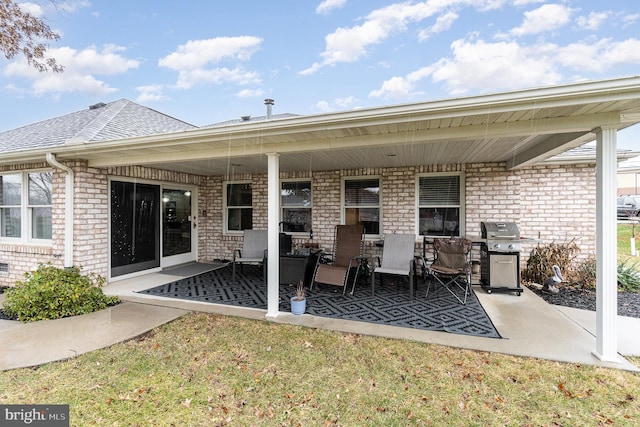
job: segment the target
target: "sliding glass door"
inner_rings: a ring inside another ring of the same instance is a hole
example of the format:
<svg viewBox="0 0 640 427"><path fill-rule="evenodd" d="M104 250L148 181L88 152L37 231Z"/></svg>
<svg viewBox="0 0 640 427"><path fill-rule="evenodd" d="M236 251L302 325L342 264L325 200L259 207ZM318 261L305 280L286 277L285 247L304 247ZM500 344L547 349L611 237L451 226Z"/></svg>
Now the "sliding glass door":
<svg viewBox="0 0 640 427"><path fill-rule="evenodd" d="M116 181L111 181L111 277L114 277L160 266L160 246L159 242L160 224L160 187L156 185Z"/></svg>
<svg viewBox="0 0 640 427"><path fill-rule="evenodd" d="M110 184L111 246L111 278L151 269L170 266L196 260L196 224L192 205L194 188L173 186L112 180Z"/></svg>

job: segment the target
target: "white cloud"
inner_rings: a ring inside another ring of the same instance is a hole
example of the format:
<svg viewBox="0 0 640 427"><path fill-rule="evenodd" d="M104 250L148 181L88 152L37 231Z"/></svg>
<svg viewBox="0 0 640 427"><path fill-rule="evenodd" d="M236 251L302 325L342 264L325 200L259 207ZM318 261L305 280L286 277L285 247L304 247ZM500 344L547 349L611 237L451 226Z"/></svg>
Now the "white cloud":
<svg viewBox="0 0 640 427"><path fill-rule="evenodd" d="M247 98L260 97L264 96L265 92L264 90L260 89L244 89L240 91L235 95L239 98Z"/></svg>
<svg viewBox="0 0 640 427"><path fill-rule="evenodd" d="M619 42L615 42L610 39L603 39L590 44L585 42L570 44L559 49L557 53L557 61L560 65L584 72L596 72L601 73L614 66L620 65L631 64L640 66L640 40L636 39L630 39Z"/></svg>
<svg viewBox="0 0 640 427"><path fill-rule="evenodd" d="M356 104L360 101L352 96L341 98L336 98L331 102L324 100L317 102L313 107L318 110L322 112L329 112L337 110L344 110L357 108Z"/></svg>
<svg viewBox="0 0 640 427"><path fill-rule="evenodd" d="M262 81L259 73L254 71L246 71L240 67L231 69L223 67L219 68L205 69L201 68L190 70L184 70L179 72L178 79L175 86L181 89L189 89L195 85L211 83L217 84L228 83L239 85L258 84Z"/></svg>
<svg viewBox="0 0 640 427"><path fill-rule="evenodd" d="M430 2L423 2L416 4L407 2L392 4L383 8L375 10L368 15L363 24L348 28L340 28L325 37L326 49L320 56L324 59L299 73L305 75L313 74L321 67L343 62L349 63L354 62L365 56L370 45L376 44L381 42L392 34L405 31L408 23L417 22L437 12L438 8L430 6Z"/></svg>
<svg viewBox="0 0 640 427"><path fill-rule="evenodd" d="M336 9L342 8L346 4L346 0L324 0L318 5L316 9L316 13L321 14L327 14Z"/></svg>
<svg viewBox="0 0 640 427"><path fill-rule="evenodd" d="M301 76L313 74L323 67L343 63L351 63L357 61L368 54L370 46L381 43L390 36L401 33L406 32L410 24L418 22L437 14L449 10L454 7L470 6L482 11L489 10L501 7L508 0L429 0L420 2L410 1L394 3L379 9L374 10L365 17L362 24L347 28L339 28L332 33L325 36L326 50L320 55L322 60L315 63L300 72ZM440 25L446 25L448 16Z"/></svg>
<svg viewBox="0 0 640 427"><path fill-rule="evenodd" d="M514 6L523 6L534 3L541 3L545 1L546 0L514 0L513 3Z"/></svg>
<svg viewBox="0 0 640 427"><path fill-rule="evenodd" d="M240 65L234 68L222 67L215 67L211 65L226 61L247 61L259 49L262 39L250 36L241 36L239 37L222 37L203 40L194 40L178 47L176 51L159 60L159 66L168 68L178 71L179 75L176 87L186 89L200 83L218 83L227 82L241 85L261 82L259 72L245 71Z"/></svg>
<svg viewBox="0 0 640 427"><path fill-rule="evenodd" d="M640 19L640 13L636 13L636 14L627 15L622 17L623 27L624 28L628 27L628 26L633 24Z"/></svg>
<svg viewBox="0 0 640 427"><path fill-rule="evenodd" d="M31 90L39 96L48 93L81 92L96 95L102 95L117 91L108 84L95 76L106 75L115 75L124 73L139 66L139 61L125 58L120 54L125 48L113 45L106 45L99 49L95 45L79 51L70 47L50 48L47 53L65 67L63 73L41 73L30 66L21 58L9 64L4 71L5 75L11 77L20 77L32 81Z"/></svg>
<svg viewBox="0 0 640 427"><path fill-rule="evenodd" d="M432 64L402 76L395 76L384 81L379 89L371 91L369 96L373 97L403 99L410 98L420 94L419 87L422 80L429 79L433 82L442 83L450 94L457 95L472 91L483 92L512 89L522 87L532 87L553 85L569 78L573 80L580 78L589 73L603 73L617 66L640 66L640 39L630 39L619 41L604 39L574 43L563 46L547 43L524 45L514 41L505 41L492 43L481 40L472 41L461 39L451 43L452 57L442 59Z"/></svg>
<svg viewBox="0 0 640 427"><path fill-rule="evenodd" d="M77 12L80 8L86 8L91 6L91 3L87 0L66 0L62 1L57 1L52 6L56 9L54 10L63 11L69 13L73 13Z"/></svg>
<svg viewBox="0 0 640 427"><path fill-rule="evenodd" d="M330 107L330 106L329 102L323 100L316 103L313 107L318 110L322 112L329 112L334 110Z"/></svg>
<svg viewBox="0 0 640 427"><path fill-rule="evenodd" d="M581 16L577 19L577 23L580 28L587 30L597 30L606 19L610 16L611 12L592 12L587 16Z"/></svg>
<svg viewBox="0 0 640 427"><path fill-rule="evenodd" d="M136 87L136 91L140 93L136 99L136 102L143 103L151 101L157 101L169 99L169 97L163 94L165 87L164 85L154 84L156 85L149 85Z"/></svg>
<svg viewBox="0 0 640 427"><path fill-rule="evenodd" d="M538 34L543 32L554 31L567 24L570 20L571 15L573 11L571 8L558 4L546 4L536 9L531 11L524 12L524 19L521 25L511 30L510 34L517 36L522 36L530 34Z"/></svg>
<svg viewBox="0 0 640 427"><path fill-rule="evenodd" d="M420 31L418 36L420 41L424 41L428 39L432 34L436 34L448 30L458 18L459 16L458 14L452 11L449 11L438 17L434 25L426 29Z"/></svg>
<svg viewBox="0 0 640 427"><path fill-rule="evenodd" d="M358 102L358 99L352 96L347 96L349 97L341 98L337 98L334 100L335 104L341 108L347 109L348 108L352 108L354 104Z"/></svg>
<svg viewBox="0 0 640 427"><path fill-rule="evenodd" d="M28 13L36 17L41 18L44 14L45 13L43 7L36 3L27 2L23 2L25 3L18 3L19 8L23 11L23 12Z"/></svg>
<svg viewBox="0 0 640 427"><path fill-rule="evenodd" d="M416 94L416 87L421 80L428 78L435 82L443 82L451 94L462 94L472 90L481 92L526 86L552 85L563 77L555 70L551 60L554 54L555 45L538 45L531 47L521 46L514 42L487 43L481 40L473 42L458 40L452 43L453 59L444 58L433 64L413 72L404 77L396 76L384 82L380 89L371 92L369 96L388 98L405 98Z"/></svg>

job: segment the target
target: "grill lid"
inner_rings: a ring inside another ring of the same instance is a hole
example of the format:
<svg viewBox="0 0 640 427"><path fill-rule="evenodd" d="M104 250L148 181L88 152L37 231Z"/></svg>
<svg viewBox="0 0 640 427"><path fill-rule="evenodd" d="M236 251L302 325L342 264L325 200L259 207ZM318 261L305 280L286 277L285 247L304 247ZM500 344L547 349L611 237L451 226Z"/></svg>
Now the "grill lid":
<svg viewBox="0 0 640 427"><path fill-rule="evenodd" d="M515 222L481 222L481 231L483 239L494 240L520 240L520 232Z"/></svg>

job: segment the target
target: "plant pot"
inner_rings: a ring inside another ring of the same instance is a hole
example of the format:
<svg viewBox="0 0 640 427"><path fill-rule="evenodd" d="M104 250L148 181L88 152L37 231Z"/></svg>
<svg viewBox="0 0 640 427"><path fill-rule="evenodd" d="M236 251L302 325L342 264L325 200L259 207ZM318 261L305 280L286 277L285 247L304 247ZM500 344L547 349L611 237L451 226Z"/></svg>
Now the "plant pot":
<svg viewBox="0 0 640 427"><path fill-rule="evenodd" d="M292 297L290 300L291 309L291 313L295 315L303 315L306 309L306 298L301 300L297 300L296 297Z"/></svg>
<svg viewBox="0 0 640 427"><path fill-rule="evenodd" d="M480 272L480 263L481 262L473 260L475 261L472 261L472 274L479 274Z"/></svg>

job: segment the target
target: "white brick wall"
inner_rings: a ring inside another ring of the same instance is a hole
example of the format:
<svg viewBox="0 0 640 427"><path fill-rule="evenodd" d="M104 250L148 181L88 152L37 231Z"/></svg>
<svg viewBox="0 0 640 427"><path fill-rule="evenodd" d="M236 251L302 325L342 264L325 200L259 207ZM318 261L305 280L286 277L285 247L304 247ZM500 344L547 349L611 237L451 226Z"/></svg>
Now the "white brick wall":
<svg viewBox="0 0 640 427"><path fill-rule="evenodd" d="M541 166L508 172L499 162L462 165L427 165L415 167L322 171L312 173L314 241L322 247L331 248L335 225L341 223L340 192L341 176L380 176L382 183L382 233L415 233L416 212L415 201L417 174L435 172L463 172L465 177L466 235L480 235L480 222L501 220L516 221L523 236L538 238L544 243L575 238L584 257L595 251L595 167L591 164L568 166ZM198 208L197 212L199 260L232 259L233 250L241 247L242 238L223 234L223 182L250 179L253 190L253 228L266 229L267 178L265 174L224 177L208 177L137 167L101 169L88 168L85 162L68 163L75 171L75 221L74 262L86 272L91 271L107 277L109 260L108 176L197 185L199 190ZM53 242L51 247L37 247L26 245L0 244L0 262L10 262L10 276L0 276L0 285L11 285L37 266L38 262L50 262L62 266L62 257L53 257L64 252L64 173L54 170ZM281 179L308 177L310 172L281 173ZM43 164L14 166L2 170L19 170L47 166ZM366 254L379 253L379 249L368 241ZM303 243L307 238L294 238L294 242ZM531 246L523 252L523 264Z"/></svg>

